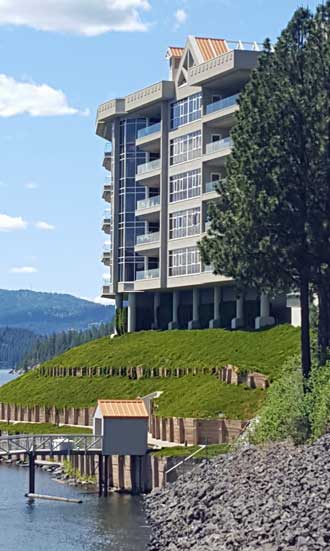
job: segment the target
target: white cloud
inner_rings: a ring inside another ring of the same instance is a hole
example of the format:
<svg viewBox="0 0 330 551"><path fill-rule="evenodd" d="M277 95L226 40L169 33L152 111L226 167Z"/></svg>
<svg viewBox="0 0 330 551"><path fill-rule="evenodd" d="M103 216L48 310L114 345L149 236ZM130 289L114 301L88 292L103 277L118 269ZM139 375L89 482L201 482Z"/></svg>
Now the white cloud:
<svg viewBox="0 0 330 551"><path fill-rule="evenodd" d="M54 230L55 228L55 226L48 223L44 221L39 221L35 223L35 227L38 229L43 230Z"/></svg>
<svg viewBox="0 0 330 551"><path fill-rule="evenodd" d="M55 89L46 84L37 84L29 82L18 82L15 79L4 74L0 74L0 117L9 117L22 114L28 114L34 116L75 115L73 114L87 115L88 111L82 112L75 108L69 106L68 101L65 95L61 90ZM1 10L1 4L2 0L0 0L0 12Z"/></svg>
<svg viewBox="0 0 330 551"><path fill-rule="evenodd" d="M183 9L181 8L176 11L174 15L175 19L176 27L177 28L186 22L188 16L187 12Z"/></svg>
<svg viewBox="0 0 330 551"><path fill-rule="evenodd" d="M149 27L141 18L141 13L150 9L149 0L31 0L0 0L0 25L25 26L44 31L56 31L91 36L96 36L111 31L144 31Z"/></svg>
<svg viewBox="0 0 330 551"><path fill-rule="evenodd" d="M0 214L0 231L7 232L13 231L16 230L24 230L26 229L28 224L27 223L22 217L12 217L5 214Z"/></svg>
<svg viewBox="0 0 330 551"><path fill-rule="evenodd" d="M25 183L25 187L30 190L33 190L38 188L38 184L34 182L30 181L32 182L27 182Z"/></svg>
<svg viewBox="0 0 330 551"><path fill-rule="evenodd" d="M28 274L35 273L38 271L35 267L29 266L25 266L21 267L14 267L9 270L10 273L21 274Z"/></svg>

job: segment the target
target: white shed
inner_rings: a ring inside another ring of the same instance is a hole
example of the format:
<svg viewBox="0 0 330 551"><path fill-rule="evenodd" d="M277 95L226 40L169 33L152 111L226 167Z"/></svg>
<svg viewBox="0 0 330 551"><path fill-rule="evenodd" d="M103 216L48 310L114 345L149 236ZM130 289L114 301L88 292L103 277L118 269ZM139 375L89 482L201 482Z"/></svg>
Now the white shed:
<svg viewBox="0 0 330 551"><path fill-rule="evenodd" d="M103 447L102 451L103 455L144 455L147 450L148 422L148 412L143 400L138 399L134 400L99 400L93 419L93 431L94 435L103 435Z"/></svg>

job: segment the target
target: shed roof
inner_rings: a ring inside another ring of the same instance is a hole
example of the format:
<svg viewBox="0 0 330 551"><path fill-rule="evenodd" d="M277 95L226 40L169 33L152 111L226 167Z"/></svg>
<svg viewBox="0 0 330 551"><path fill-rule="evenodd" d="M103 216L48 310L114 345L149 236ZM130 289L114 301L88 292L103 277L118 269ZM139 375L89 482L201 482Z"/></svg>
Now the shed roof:
<svg viewBox="0 0 330 551"><path fill-rule="evenodd" d="M103 418L129 418L133 419L142 418L148 418L148 412L145 405L143 400L99 400L98 404L101 414Z"/></svg>

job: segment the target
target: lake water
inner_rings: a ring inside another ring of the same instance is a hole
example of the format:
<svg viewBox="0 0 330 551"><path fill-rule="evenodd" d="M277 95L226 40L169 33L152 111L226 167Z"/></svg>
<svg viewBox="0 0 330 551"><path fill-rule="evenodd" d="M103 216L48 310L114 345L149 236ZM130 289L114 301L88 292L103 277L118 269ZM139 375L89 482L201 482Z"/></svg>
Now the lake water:
<svg viewBox="0 0 330 551"><path fill-rule="evenodd" d="M15 378L16 378L17 375L15 374L11 374L8 370L0 369L0 386L1 386L6 383Z"/></svg>
<svg viewBox="0 0 330 551"><path fill-rule="evenodd" d="M142 498L123 494L112 494L107 498L100 498L95 494L88 493L81 489L60 484L52 479L50 474L36 469L36 493L78 498L83 500L83 504L76 504L46 501L30 501L23 496L28 490L28 468L0 464L0 550L13 551L21 550L32 551L146 551L149 537L149 529L146 525ZM0 370L0 386L14 377L4 370Z"/></svg>

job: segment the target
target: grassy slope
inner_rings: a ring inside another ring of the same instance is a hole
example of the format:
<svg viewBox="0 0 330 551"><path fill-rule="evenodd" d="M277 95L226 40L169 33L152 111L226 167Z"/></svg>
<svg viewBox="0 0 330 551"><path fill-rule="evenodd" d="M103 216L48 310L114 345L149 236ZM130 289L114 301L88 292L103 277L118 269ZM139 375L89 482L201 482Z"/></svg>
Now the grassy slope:
<svg viewBox="0 0 330 551"><path fill-rule="evenodd" d="M164 391L158 401L157 414L162 416L203 417L214 417L221 413L230 418L244 419L251 418L261 406L265 397L265 391L246 389L243 385L237 386L224 384L211 375L188 376L180 378L155 378L135 380L131 380L125 377L96 377L92 378L68 377L63 378L43 377L39 376L37 371L33 371L1 387L0 392L0 401L25 405L55 405L59 407L69 406L76 407L95 406L97 399L117 399L134 398L156 391Z"/></svg>
<svg viewBox="0 0 330 551"><path fill-rule="evenodd" d="M0 422L0 431L4 431L14 435L17 434L83 434L90 433L92 429L81 428L83 427L59 426L48 423L12 423Z"/></svg>
<svg viewBox="0 0 330 551"><path fill-rule="evenodd" d="M56 358L45 363L44 366L71 367L127 367L142 366L148 368L166 367L171 368L183 368L187 367L210 368L224 365L229 362L243 369L259 371L275 379L279 370L286 358L299 352L299 330L285 324L274 328L258 332L215 330L188 331L152 332L142 332L125 336L111 341L106 337L81 346L71 350Z"/></svg>
<svg viewBox="0 0 330 551"><path fill-rule="evenodd" d="M214 330L195 331L143 332L111 340L107 338L96 340L71 350L44 364L49 366L76 367L124 367L143 366L147 368L158 367L178 368L193 367L209 369L229 363L250 371L257 370L274 379L280 374L282 365L286 359L299 351L299 330L288 326L278 326L268 330L257 332ZM163 416L202 417L213 417L223 413L226 417L234 419L247 419L253 417L263 403L266 394L264 391L247 389L243 386L225 385L211 375L186 376L181 378L148 378L137 380L131 380L126 377L41 377L36 369L0 388L0 402L15 403L23 405L54 405L58 407L70 406L75 407L94 406L99 398L126 399L144 395L154 391L164 391L158 402L157 414Z"/></svg>

